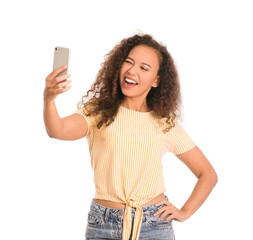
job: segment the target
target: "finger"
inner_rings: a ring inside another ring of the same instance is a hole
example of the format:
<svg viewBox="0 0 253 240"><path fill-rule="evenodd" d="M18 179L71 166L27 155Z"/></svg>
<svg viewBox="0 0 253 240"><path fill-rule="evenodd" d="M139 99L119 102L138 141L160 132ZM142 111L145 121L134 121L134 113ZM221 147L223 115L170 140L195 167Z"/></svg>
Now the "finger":
<svg viewBox="0 0 253 240"><path fill-rule="evenodd" d="M71 87L71 85L69 85L69 86L58 90L57 93L58 94L64 93L70 89Z"/></svg>
<svg viewBox="0 0 253 240"><path fill-rule="evenodd" d="M67 69L68 66L66 65L64 65L56 69L49 74L46 79L50 79L49 80L57 76L58 74Z"/></svg>
<svg viewBox="0 0 253 240"><path fill-rule="evenodd" d="M164 222L168 222L176 217L175 216L175 215L172 214L164 220Z"/></svg>
<svg viewBox="0 0 253 240"><path fill-rule="evenodd" d="M64 81L71 76L70 74L66 74L61 76L56 77L51 80L48 80L47 83L48 86L51 87L59 83Z"/></svg>
<svg viewBox="0 0 253 240"><path fill-rule="evenodd" d="M71 80L66 80L68 81L61 82L56 85L57 88L60 89L58 88L63 88L67 86L67 85L71 83Z"/></svg>
<svg viewBox="0 0 253 240"><path fill-rule="evenodd" d="M165 205L164 207L160 208L157 212L155 212L153 216L156 216L163 212L167 209Z"/></svg>
<svg viewBox="0 0 253 240"><path fill-rule="evenodd" d="M175 210L172 206L168 207L170 206L165 206L163 207L153 214L153 216L158 216L156 215L162 214L159 218L161 219L161 216L164 216L163 217L167 215L175 212ZM163 214L161 213L165 213Z"/></svg>
<svg viewBox="0 0 253 240"><path fill-rule="evenodd" d="M170 202L166 200L163 200L155 204L155 206L159 206L163 204L167 204L166 205L170 204Z"/></svg>
<svg viewBox="0 0 253 240"><path fill-rule="evenodd" d="M67 88L68 91L69 87L70 86L66 86L71 82L70 79L68 83L67 81L60 84L53 86L55 87L48 88L48 92L49 92L53 95L57 95L66 91L61 91L64 90Z"/></svg>
<svg viewBox="0 0 253 240"><path fill-rule="evenodd" d="M173 214L173 212L171 211L167 211L165 212L159 216L158 220L160 221L161 220L166 217L169 217L167 216Z"/></svg>

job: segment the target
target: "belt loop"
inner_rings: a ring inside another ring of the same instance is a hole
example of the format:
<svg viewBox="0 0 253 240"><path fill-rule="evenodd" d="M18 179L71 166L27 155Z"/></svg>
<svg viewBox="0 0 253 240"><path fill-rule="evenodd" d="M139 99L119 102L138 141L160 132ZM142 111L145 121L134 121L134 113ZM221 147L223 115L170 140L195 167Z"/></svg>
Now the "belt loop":
<svg viewBox="0 0 253 240"><path fill-rule="evenodd" d="M111 211L107 208L106 207L104 217L104 221L107 222L109 217L109 212Z"/></svg>

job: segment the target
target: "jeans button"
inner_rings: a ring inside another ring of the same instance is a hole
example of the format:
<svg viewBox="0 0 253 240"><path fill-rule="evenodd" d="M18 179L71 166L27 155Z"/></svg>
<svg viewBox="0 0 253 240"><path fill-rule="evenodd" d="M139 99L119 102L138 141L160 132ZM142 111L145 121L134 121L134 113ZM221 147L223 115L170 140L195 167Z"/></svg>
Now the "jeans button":
<svg viewBox="0 0 253 240"><path fill-rule="evenodd" d="M122 211L119 211L118 214L120 217L122 215Z"/></svg>

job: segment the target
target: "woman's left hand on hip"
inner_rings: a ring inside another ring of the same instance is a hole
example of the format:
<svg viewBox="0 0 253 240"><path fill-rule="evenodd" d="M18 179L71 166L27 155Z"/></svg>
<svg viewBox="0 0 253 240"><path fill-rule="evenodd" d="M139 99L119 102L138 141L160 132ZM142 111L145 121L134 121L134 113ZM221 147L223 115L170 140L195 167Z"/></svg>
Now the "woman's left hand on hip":
<svg viewBox="0 0 253 240"><path fill-rule="evenodd" d="M155 206L166 205L159 209L154 215L155 216L162 213L163 214L159 216L158 220L164 219L163 218L168 215L170 215L165 219L164 220L164 222L167 222L173 219L177 221L182 222L186 220L187 218L186 214L182 211L178 210L173 204L166 200L163 200L155 204Z"/></svg>

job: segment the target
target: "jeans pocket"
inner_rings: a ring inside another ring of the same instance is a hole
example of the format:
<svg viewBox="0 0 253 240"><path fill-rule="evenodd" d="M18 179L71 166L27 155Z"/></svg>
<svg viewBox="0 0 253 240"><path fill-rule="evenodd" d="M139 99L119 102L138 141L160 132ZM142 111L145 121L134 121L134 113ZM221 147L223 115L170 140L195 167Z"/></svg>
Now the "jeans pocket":
<svg viewBox="0 0 253 240"><path fill-rule="evenodd" d="M92 227L99 227L103 225L104 219L103 221L103 216L100 214L94 211L90 210L88 213L88 219L87 221L89 226Z"/></svg>
<svg viewBox="0 0 253 240"><path fill-rule="evenodd" d="M161 214L156 216L153 216L154 213L151 214L146 216L146 221L147 225L148 225L155 228L171 228L172 226L172 220L168 221L169 222L164 222L164 220L170 215L166 215L163 219L158 220L158 218L159 218Z"/></svg>

